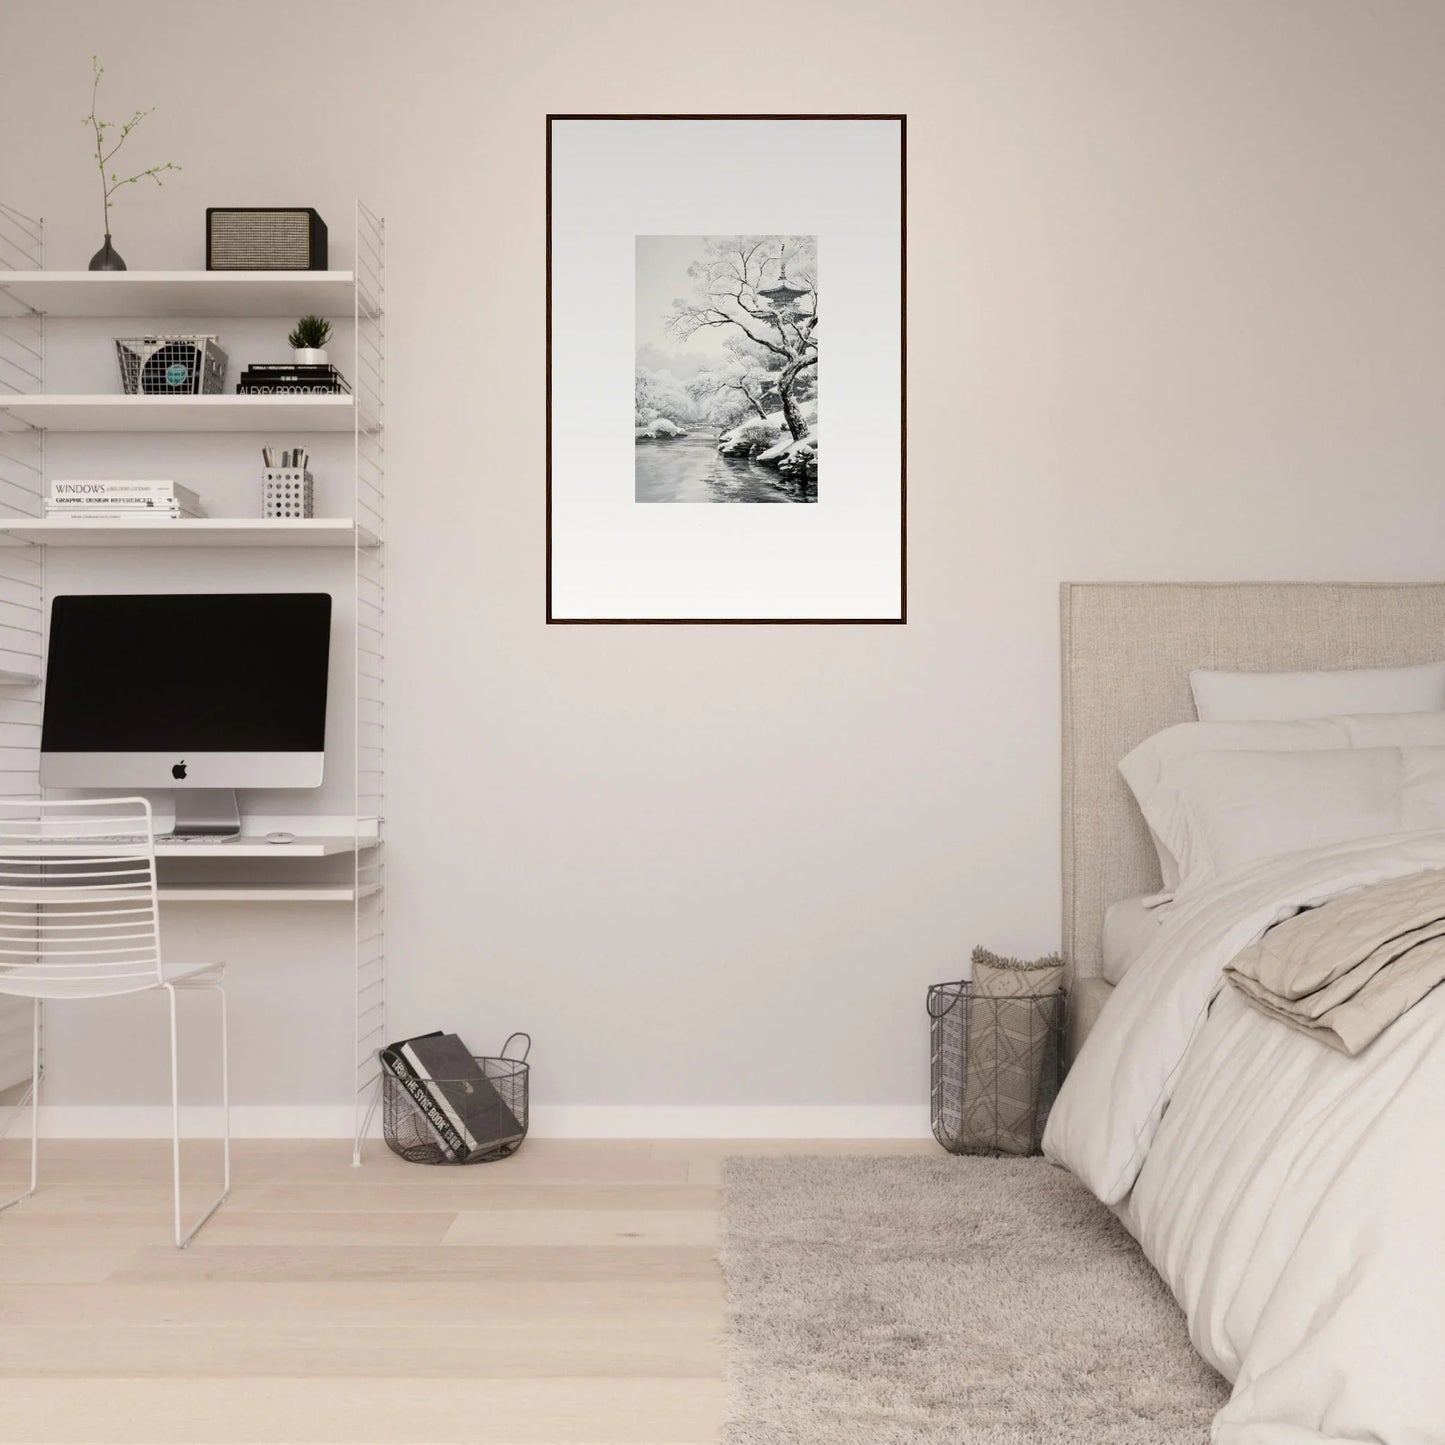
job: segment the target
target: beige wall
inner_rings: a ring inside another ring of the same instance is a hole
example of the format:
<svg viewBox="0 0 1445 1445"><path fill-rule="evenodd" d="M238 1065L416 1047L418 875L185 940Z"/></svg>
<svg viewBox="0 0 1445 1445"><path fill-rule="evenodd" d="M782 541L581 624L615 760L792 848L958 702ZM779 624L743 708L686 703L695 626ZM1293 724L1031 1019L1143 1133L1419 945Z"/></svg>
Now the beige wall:
<svg viewBox="0 0 1445 1445"><path fill-rule="evenodd" d="M958 974L971 944L1039 951L1058 944L1056 590L1061 578L1438 578L1445 521L1445 188L1440 184L1445 8L1420 3L801 3L736 15L668 3L5 3L0 8L0 195L50 221L51 265L82 265L99 240L82 128L91 51L104 55L111 110L158 103L132 154L184 164L175 185L125 196L113 229L131 265L199 265L206 204L312 201L332 223L337 265L348 261L347 207L358 192L389 218L392 1016L397 1028L452 1025L483 1046L524 1025L536 1034L538 1102L579 1105L915 1104L926 1092L923 986ZM543 115L548 111L906 111L910 116L910 625L900 628L545 628L543 618ZM283 1083L265 1069L270 1044L324 1018L338 975L322 958L279 967L280 924L233 919L242 1097L336 1102L329 1065ZM63 1098L100 1102L126 1055L93 1035L59 1032L54 1077ZM246 972L251 933L268 962Z"/></svg>

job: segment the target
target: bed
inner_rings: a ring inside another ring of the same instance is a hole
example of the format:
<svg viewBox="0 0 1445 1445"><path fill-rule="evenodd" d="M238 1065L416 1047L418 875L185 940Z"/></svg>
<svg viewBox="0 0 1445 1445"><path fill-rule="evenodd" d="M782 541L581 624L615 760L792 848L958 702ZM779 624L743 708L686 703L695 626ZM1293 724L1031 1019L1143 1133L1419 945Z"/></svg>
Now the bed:
<svg viewBox="0 0 1445 1445"><path fill-rule="evenodd" d="M1437 989L1357 1058L1346 1058L1244 1004L1220 979L1225 963L1278 917L1412 871L1445 870L1445 831L1265 861L1235 885L1184 910L1155 937L1123 906L1161 884L1154 844L1117 765L1143 739L1195 716L1187 675L1198 666L1263 671L1407 666L1445 657L1445 584L1066 584L1062 590L1064 950L1071 995L1068 1048L1073 1064L1050 1123L1045 1152L1080 1176L1130 1228L1185 1310L1196 1347L1235 1387L1211 1434L1219 1445L1443 1445L1445 1431L1445 989ZM1112 951L1132 949L1141 961L1114 988L1106 973L1106 912Z"/></svg>

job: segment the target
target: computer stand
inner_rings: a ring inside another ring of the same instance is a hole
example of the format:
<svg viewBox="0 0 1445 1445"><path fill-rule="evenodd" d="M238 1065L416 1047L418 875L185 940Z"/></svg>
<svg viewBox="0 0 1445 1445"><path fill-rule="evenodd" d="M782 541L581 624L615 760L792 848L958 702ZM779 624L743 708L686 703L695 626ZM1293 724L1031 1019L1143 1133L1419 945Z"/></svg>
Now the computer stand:
<svg viewBox="0 0 1445 1445"><path fill-rule="evenodd" d="M180 837L211 836L236 836L241 832L240 812L235 789L187 789L174 791L175 813L173 836Z"/></svg>

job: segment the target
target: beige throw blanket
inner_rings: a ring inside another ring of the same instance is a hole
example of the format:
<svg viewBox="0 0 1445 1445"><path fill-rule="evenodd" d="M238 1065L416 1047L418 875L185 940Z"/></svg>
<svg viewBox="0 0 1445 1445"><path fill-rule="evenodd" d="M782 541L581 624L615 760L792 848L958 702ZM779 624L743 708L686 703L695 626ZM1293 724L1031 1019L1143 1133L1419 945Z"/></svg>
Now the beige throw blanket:
<svg viewBox="0 0 1445 1445"><path fill-rule="evenodd" d="M1389 880L1345 894L1276 925L1236 957L1226 970L1226 978L1253 1006L1353 1057L1445 979L1445 870L1432 870Z"/></svg>

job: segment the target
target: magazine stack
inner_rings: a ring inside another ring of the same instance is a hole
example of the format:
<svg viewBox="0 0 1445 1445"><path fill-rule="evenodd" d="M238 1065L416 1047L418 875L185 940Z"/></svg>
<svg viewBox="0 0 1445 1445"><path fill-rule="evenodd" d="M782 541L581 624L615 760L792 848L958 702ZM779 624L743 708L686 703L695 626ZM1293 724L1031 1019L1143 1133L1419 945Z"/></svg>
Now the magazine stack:
<svg viewBox="0 0 1445 1445"><path fill-rule="evenodd" d="M172 480L53 480L46 504L46 517L92 521L102 518L140 520L196 518L204 515L199 498L194 491Z"/></svg>

